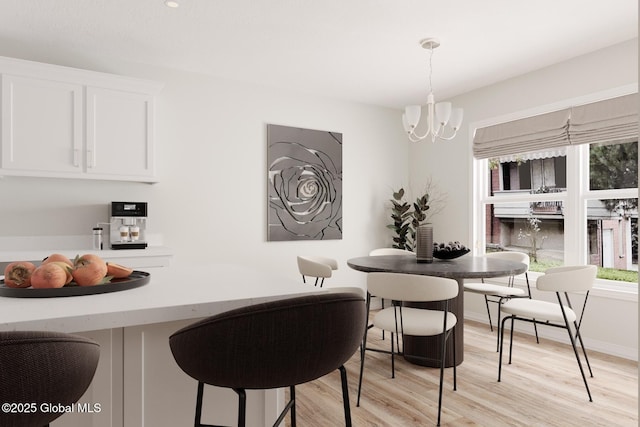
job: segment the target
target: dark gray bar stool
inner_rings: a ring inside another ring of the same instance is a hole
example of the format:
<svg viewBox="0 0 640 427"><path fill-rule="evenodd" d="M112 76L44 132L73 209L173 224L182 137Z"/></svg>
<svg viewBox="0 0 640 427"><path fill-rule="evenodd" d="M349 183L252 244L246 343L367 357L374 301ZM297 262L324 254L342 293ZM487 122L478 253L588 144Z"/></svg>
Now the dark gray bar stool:
<svg viewBox="0 0 640 427"><path fill-rule="evenodd" d="M0 427L40 427L45 426L65 413L50 409L50 405L61 405L67 407L76 403L89 387L94 376L100 356L100 347L96 342L80 336L65 333L33 331L9 331L0 333L0 402L4 405L0 413Z"/></svg>
<svg viewBox="0 0 640 427"><path fill-rule="evenodd" d="M353 293L336 293L330 292L280 300L241 308L210 317L179 330L170 337L170 347L176 361L183 371L198 381L195 421L197 427L211 427L201 422L202 401L204 384L234 389L239 397L238 426L244 426L246 417L246 389L269 389L289 387L290 399L274 425L279 425L290 409L291 413L291 425L295 427L295 386L321 377L337 369L341 372L343 400L346 424L351 427L351 421L346 372L343 364L351 358L360 345L364 331L366 310L363 296Z"/></svg>

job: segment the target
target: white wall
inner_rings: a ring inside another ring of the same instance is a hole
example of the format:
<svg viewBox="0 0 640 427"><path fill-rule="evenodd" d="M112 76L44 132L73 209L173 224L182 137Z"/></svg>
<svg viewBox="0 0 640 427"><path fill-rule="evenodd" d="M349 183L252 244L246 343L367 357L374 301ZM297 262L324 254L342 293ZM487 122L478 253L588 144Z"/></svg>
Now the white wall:
<svg viewBox="0 0 640 427"><path fill-rule="evenodd" d="M364 284L364 275L347 268L346 259L367 254L370 249L389 244L390 238L386 232L387 214L385 207L392 188L408 182L406 145L396 111L252 86L196 74L72 55L62 51L58 54L19 51L21 58L138 77L164 82L165 86L157 100L156 112L157 162L160 182L154 185L115 182L4 177L0 181L0 236L76 235L89 234L95 222L108 220L108 202L115 200L147 201L149 205L149 232L163 234L165 245L175 249L175 266L186 260L201 262L236 262L272 270L299 280L295 258L296 254L325 254L339 259L340 267L333 282ZM334 241L266 242L267 194L266 123L342 132L343 136L343 239ZM3 52L0 48L0 55L17 57L15 51Z"/></svg>
<svg viewBox="0 0 640 427"><path fill-rule="evenodd" d="M472 158L470 124L558 103L563 101L582 97L638 82L638 41L636 39L624 43L480 89L452 99L454 105L464 108L465 116L463 127L454 141L444 142L413 144L409 150L410 180L414 186L431 176L437 177L440 186L448 195L449 201L446 210L433 219L435 240L458 240L470 246L475 246L471 233L472 183L471 166ZM595 292L589 307L590 316L585 322L584 333L591 348L637 359L638 345L638 320L637 297L608 298L607 293ZM465 302L465 312L467 317L486 321L486 310L482 299L467 295ZM624 334L618 334L620 325L625 325Z"/></svg>
<svg viewBox="0 0 640 427"><path fill-rule="evenodd" d="M23 46L2 45L1 55L163 81L166 85L157 102L157 128L159 185L114 182L17 178L0 178L0 236L76 235L89 233L94 223L107 219L107 203L113 200L149 201L150 232L163 234L165 244L175 249L177 266L186 259L202 262L216 261L250 263L297 279L296 254L328 254L339 259L340 267L333 282L364 284L364 275L345 266L348 258L366 254L371 248L390 245L387 205L393 189L403 186L419 192L430 178L449 196L445 210L433 218L436 240L458 240L470 245L471 170L471 144L466 125L454 141L408 145L400 125L401 112L219 80L212 77L73 54L58 48L37 51ZM266 242L266 123L343 132L344 205L343 210L343 240L312 242ZM637 39L457 97L451 101L465 109L465 125L479 121L637 82ZM637 302L595 295L591 313L603 313L604 322L590 320L584 327L589 346L629 357L637 356ZM467 297L467 315L472 318L485 319L483 304ZM624 336L614 332L618 324L629 325Z"/></svg>

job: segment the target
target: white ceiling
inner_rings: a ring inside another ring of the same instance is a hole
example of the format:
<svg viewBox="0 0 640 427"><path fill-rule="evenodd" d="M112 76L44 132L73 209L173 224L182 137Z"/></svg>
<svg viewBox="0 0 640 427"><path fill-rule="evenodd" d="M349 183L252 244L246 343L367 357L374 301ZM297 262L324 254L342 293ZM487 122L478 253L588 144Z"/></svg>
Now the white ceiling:
<svg viewBox="0 0 640 427"><path fill-rule="evenodd" d="M426 37L438 37L442 45L434 51L432 83L436 97L442 99L638 37L638 0L211 0L179 0L180 8L170 9L160 0L0 0L0 53L4 44L45 51L92 57L96 55L205 73L232 79L396 108L412 103L425 103L428 90L428 52L419 46L419 40Z"/></svg>

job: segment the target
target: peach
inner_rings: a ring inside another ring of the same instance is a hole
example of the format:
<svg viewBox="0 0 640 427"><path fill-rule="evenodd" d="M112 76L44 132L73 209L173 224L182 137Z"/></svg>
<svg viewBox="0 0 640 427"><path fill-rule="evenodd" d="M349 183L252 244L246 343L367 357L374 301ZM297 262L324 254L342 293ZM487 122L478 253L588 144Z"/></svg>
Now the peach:
<svg viewBox="0 0 640 427"><path fill-rule="evenodd" d="M114 278L125 278L131 275L133 271L133 269L115 263L107 262L107 276L110 276Z"/></svg>
<svg viewBox="0 0 640 427"><path fill-rule="evenodd" d="M51 262L63 262L67 264L68 266L73 267L73 263L72 262L69 258L64 255L58 253L54 253L46 258L42 261L42 265Z"/></svg>
<svg viewBox="0 0 640 427"><path fill-rule="evenodd" d="M67 278L67 273L63 267L55 263L51 262L51 263L42 264L34 270L31 279L31 283L32 287L37 289L54 288L60 288L65 285Z"/></svg>
<svg viewBox="0 0 640 427"><path fill-rule="evenodd" d="M103 281L107 273L107 263L95 254L86 254L81 256L77 256L74 261L74 267L72 273L74 281L80 286L91 286L99 284Z"/></svg>
<svg viewBox="0 0 640 427"><path fill-rule="evenodd" d="M4 281L6 286L14 288L26 288L31 286L31 277L36 267L33 263L24 261L14 262L7 265L4 271L5 280Z"/></svg>

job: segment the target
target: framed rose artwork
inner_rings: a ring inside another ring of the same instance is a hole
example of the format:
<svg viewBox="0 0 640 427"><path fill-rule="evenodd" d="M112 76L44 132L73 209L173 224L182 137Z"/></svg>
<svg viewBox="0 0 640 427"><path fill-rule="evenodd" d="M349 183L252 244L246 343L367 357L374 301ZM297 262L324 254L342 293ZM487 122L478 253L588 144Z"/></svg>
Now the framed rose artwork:
<svg viewBox="0 0 640 427"><path fill-rule="evenodd" d="M317 240L342 239L342 133L307 129L267 124L268 197L268 241Z"/></svg>

